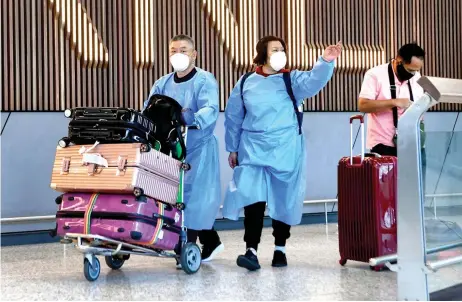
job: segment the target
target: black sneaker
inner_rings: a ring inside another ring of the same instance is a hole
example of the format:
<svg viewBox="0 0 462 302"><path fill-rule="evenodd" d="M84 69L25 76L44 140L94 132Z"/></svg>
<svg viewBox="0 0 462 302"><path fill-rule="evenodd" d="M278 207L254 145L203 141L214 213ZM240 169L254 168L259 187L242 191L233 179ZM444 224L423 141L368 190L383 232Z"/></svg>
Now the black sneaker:
<svg viewBox="0 0 462 302"><path fill-rule="evenodd" d="M277 250L274 252L272 263L272 266L275 267L286 267L287 265L287 259L285 253L281 251Z"/></svg>
<svg viewBox="0 0 462 302"><path fill-rule="evenodd" d="M246 268L250 271L254 271L260 269L261 267L259 264L257 256L249 249L248 249L245 255L242 255L238 256L237 261L237 265L240 267Z"/></svg>
<svg viewBox="0 0 462 302"><path fill-rule="evenodd" d="M214 246L209 247L207 246L203 246L201 258L202 258L202 262L208 262L212 260L213 260L214 257L224 250L224 244L220 242L219 242Z"/></svg>

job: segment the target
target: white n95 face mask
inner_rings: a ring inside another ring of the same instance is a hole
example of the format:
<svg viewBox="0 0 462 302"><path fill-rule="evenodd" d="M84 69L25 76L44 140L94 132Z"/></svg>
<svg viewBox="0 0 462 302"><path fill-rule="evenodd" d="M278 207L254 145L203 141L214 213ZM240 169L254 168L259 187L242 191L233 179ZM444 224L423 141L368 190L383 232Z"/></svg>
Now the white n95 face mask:
<svg viewBox="0 0 462 302"><path fill-rule="evenodd" d="M278 71L285 67L285 66L287 62L287 58L285 52L277 52L273 54L272 54L270 58L270 66L274 69L272 70Z"/></svg>
<svg viewBox="0 0 462 302"><path fill-rule="evenodd" d="M189 66L190 61L188 56L184 54L178 53L176 53L170 57L170 62L175 72L182 72L186 70Z"/></svg>

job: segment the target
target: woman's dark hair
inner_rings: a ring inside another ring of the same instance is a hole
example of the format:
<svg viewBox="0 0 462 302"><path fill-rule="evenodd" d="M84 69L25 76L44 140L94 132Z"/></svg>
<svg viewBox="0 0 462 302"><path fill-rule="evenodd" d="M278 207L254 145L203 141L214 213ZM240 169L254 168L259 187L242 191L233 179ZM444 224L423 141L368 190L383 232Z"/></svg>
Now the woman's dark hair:
<svg viewBox="0 0 462 302"><path fill-rule="evenodd" d="M286 43L285 43L283 39L273 36L265 36L259 40L256 46L256 48L257 54L252 62L256 65L265 65L268 57L268 53L267 46L268 48L268 43L272 41L279 41L282 45L283 46L285 51L287 51Z"/></svg>
<svg viewBox="0 0 462 302"><path fill-rule="evenodd" d="M403 59L406 64L410 63L412 59L412 57L416 57L420 59L424 59L425 55L425 51L419 46L415 43L409 43L411 44L406 44L401 47L398 52L398 55Z"/></svg>

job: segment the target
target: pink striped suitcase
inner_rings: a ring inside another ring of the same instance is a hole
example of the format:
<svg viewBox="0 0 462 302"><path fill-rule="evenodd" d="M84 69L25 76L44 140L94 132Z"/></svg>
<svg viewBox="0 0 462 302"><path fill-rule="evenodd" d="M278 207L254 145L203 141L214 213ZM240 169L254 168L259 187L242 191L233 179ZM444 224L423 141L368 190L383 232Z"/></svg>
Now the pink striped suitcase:
<svg viewBox="0 0 462 302"><path fill-rule="evenodd" d="M176 204L179 187L180 170L182 166L181 162L156 150L150 149L147 145L139 143L125 144L115 144L85 145L81 146L77 145L63 148L58 146L57 148L50 187L57 191L64 192L108 193L119 194L129 194L144 195L172 204Z"/></svg>
<svg viewBox="0 0 462 302"><path fill-rule="evenodd" d="M178 243L181 229L181 212L169 205L145 196L137 197L130 195L96 194L82 193L68 193L57 198L59 209L56 215L57 219L57 225L56 234L63 237L68 233L90 234L102 236L121 241L155 249L168 250L173 250Z"/></svg>

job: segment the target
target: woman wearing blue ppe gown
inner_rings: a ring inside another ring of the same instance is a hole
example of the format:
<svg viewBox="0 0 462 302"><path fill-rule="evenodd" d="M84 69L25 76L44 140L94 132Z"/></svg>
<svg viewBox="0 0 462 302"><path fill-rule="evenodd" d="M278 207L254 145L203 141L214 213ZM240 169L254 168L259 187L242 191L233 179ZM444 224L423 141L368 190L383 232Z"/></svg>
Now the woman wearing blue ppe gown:
<svg viewBox="0 0 462 302"><path fill-rule="evenodd" d="M238 257L237 264L250 270L256 270L260 268L257 256L257 251L262 232L265 209L267 204L268 213L272 220L275 248L272 266L277 267L287 266L285 251L286 240L290 237L290 227L300 223L306 184L306 157L304 135L299 131L298 108L305 98L313 97L325 86L332 76L334 68L334 60L341 54L342 44L328 46L311 71L286 70L286 44L282 39L271 36L261 38L257 45L257 54L253 63L257 65L255 72L248 76L241 87L242 77L237 83L230 95L225 112L225 136L226 148L229 153L229 165L234 169L233 178L226 193L223 210L225 218L237 221L240 211L244 209L246 253ZM290 82L296 104L293 103L284 82L283 73L290 73Z"/></svg>
<svg viewBox="0 0 462 302"><path fill-rule="evenodd" d="M212 74L194 66L197 55L193 39L185 35L178 35L171 40L169 45L170 61L175 72L166 75L156 81L151 90L150 95L157 94L166 95L176 100L183 108L183 118L188 126L194 126L198 128L189 130L186 145L187 154L186 161L191 165L191 169L185 173L184 187L185 217L185 225L188 229L188 242L196 242L198 236L203 247L202 252L202 262L208 262L225 248L213 227L221 202L221 194L218 149L218 144L214 131L219 111L219 97L217 81ZM145 103L145 108L149 99Z"/></svg>

